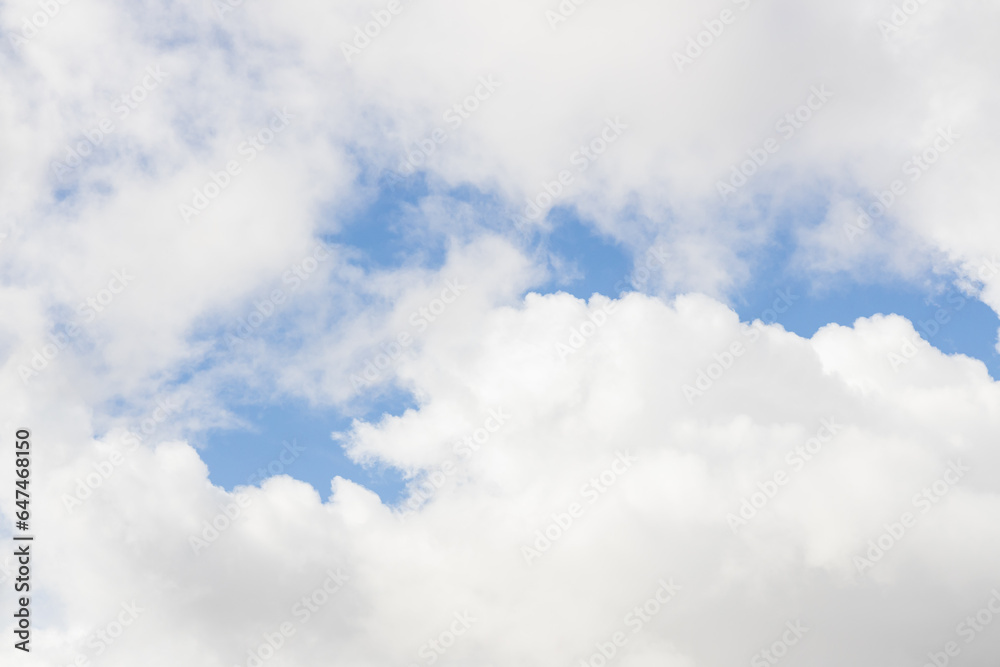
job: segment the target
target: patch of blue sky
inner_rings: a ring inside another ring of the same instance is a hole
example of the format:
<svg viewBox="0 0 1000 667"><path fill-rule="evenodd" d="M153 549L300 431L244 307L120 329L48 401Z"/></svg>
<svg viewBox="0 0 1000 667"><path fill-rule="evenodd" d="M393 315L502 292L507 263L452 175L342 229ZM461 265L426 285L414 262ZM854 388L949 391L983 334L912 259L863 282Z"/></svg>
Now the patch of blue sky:
<svg viewBox="0 0 1000 667"><path fill-rule="evenodd" d="M484 233L493 233L509 237L530 251L546 238L536 233L525 236L516 231L514 217L497 195L466 185L448 188L439 183L430 186L423 171L404 178L396 174L366 175L361 178L361 187L371 191L371 199L347 215L341 215L336 221L337 232L324 234L321 238L328 243L348 246L359 253L358 265L365 270L395 269L404 266L419 266L433 270L443 266L450 243L470 241Z"/></svg>
<svg viewBox="0 0 1000 667"><path fill-rule="evenodd" d="M911 281L888 274L861 279L844 272L832 274L808 274L796 266L793 257L796 250L793 226L785 219L770 243L753 258L751 265L751 280L732 295L731 305L743 321L759 319L779 322L785 329L803 337L811 337L820 327L833 323L851 327L858 318L882 314L897 314L911 321L923 339L946 354L962 354L984 361L993 379L1000 378L1000 357L995 348L1000 320L992 310L980 301L962 293L955 285L958 276L954 274L927 274ZM805 219L820 219L826 212L814 207L798 212ZM777 313L776 304L785 310Z"/></svg>
<svg viewBox="0 0 1000 667"><path fill-rule="evenodd" d="M447 237L431 234L414 223L420 203L428 194L427 185L420 175L402 180L391 180L378 188L375 198L339 222L337 233L324 235L322 240L350 247L359 253L355 261L363 270L372 271L416 264L431 268L440 266L444 263L447 246Z"/></svg>
<svg viewBox="0 0 1000 667"><path fill-rule="evenodd" d="M993 379L1000 378L1000 357L995 348L997 332L1000 321L988 306L950 286L929 291L899 280L890 280L874 284L860 284L841 281L817 291L811 278L780 271L776 271L765 277L760 275L751 287L742 291L733 306L743 321L758 319L778 322L787 330L803 337L811 337L820 327L833 323L851 327L858 318L882 314L898 314L910 320L923 339L946 354L962 354L984 361ZM776 313L775 304L784 312Z"/></svg>
<svg viewBox="0 0 1000 667"><path fill-rule="evenodd" d="M337 410L326 407L313 407L301 400L286 399L275 403L246 403L227 406L244 424L243 428L215 429L204 434L207 445L200 454L209 468L211 482L229 490L242 485L259 485L264 479L283 474L311 484L324 500L330 495L330 484L334 476L340 476L366 487L378 494L384 503L395 504L403 497L405 486L402 471L389 467L377 465L367 467L357 464L346 455L341 442L334 440L331 434L349 430L352 418ZM356 416L367 421L378 421L384 413L400 414L416 405L408 395L398 391L385 394L362 414Z"/></svg>
<svg viewBox="0 0 1000 667"><path fill-rule="evenodd" d="M578 218L573 210L565 207L557 207L549 210L548 221L552 226L550 232L538 238L539 250L547 256L551 277L547 283L534 287L530 291L542 293L566 292L580 299L589 300L595 293L617 297L623 288L628 291L633 267L631 253L610 237L601 235Z"/></svg>

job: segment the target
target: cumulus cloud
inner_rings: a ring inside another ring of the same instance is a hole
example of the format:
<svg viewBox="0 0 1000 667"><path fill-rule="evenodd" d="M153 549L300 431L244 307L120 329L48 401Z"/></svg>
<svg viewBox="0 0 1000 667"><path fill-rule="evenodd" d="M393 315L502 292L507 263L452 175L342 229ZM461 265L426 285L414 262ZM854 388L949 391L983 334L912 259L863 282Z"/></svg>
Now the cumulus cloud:
<svg viewBox="0 0 1000 667"><path fill-rule="evenodd" d="M326 658L349 664L425 664L433 653L444 661L489 664L575 663L614 649L621 664L744 662L788 636L786 622L806 628L788 654L814 664L835 664L858 654L864 664L910 664L944 645L954 627L990 600L996 559L996 387L980 362L924 346L896 370L888 357L915 334L912 324L896 316L859 320L854 327L830 326L806 340L773 325L743 323L725 306L707 297L687 296L670 303L633 293L617 301L530 294L522 303L489 309L464 321L462 345L447 328L435 329L398 370L427 396L419 408L375 423L358 423L344 436L352 456L388 462L412 473L407 499L394 508L347 478L334 479L328 499L285 475L228 494L207 482L207 469L191 446L168 438L136 447L119 431L87 441L88 419L35 431L56 445L41 455L40 532L48 536L38 562L54 614L38 650L50 664L70 664L77 654L98 661L99 631L116 620L122 602L145 610L100 657L100 664L189 660L197 664L253 664L249 656L291 624L274 664L311 664ZM93 483L115 450L125 459L84 498L77 498L74 485ZM961 649L984 664L988 637ZM692 400L684 385L702 388Z"/></svg>

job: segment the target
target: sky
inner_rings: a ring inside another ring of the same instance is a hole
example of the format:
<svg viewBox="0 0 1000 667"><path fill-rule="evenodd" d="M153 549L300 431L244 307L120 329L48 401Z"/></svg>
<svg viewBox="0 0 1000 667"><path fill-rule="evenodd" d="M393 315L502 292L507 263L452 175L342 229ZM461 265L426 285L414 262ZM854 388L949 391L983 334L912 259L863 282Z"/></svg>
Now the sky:
<svg viewBox="0 0 1000 667"><path fill-rule="evenodd" d="M997 656L999 600L1000 238L993 187L999 177L997 2L696 2L515 0L501 4L424 0L262 3L11 0L0 5L0 435L6 455L0 466L0 663L15 666L193 665L207 667L423 665L712 666L722 664L989 667ZM17 456L22 429L30 432L30 522L18 527ZM16 551L31 534L30 590L18 590ZM17 635L19 608L30 608L30 642Z"/></svg>

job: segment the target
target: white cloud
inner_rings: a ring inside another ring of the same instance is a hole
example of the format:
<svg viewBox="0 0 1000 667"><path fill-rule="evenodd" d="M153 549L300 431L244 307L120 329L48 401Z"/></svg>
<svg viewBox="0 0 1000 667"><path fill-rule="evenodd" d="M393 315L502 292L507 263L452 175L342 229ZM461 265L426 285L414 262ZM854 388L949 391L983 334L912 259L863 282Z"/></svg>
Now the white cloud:
<svg viewBox="0 0 1000 667"><path fill-rule="evenodd" d="M373 493L338 477L326 503L306 484L282 476L233 495L212 487L194 450L179 441L141 447L81 505L68 514L59 499L100 460L107 445L86 444L88 418L36 428L34 439L51 443L39 460L39 576L60 622L48 621L39 664L68 664L94 627L81 628L79 618L105 619L132 599L146 610L100 662L111 665L158 659L174 644L196 664L245 664L246 653L287 620L297 630L278 651L283 664L313 664L322 657L350 664L426 664L426 643L449 631L457 612L475 619L442 660L496 664L579 663L620 630L626 633L621 664L644 664L654 658L692 665L745 660L780 637L785 623L800 619L809 630L795 650L797 659L823 665L862 653L864 664L901 664L919 659L994 588L997 489L994 480L997 388L980 362L927 349L896 373L886 358L914 328L898 316L859 320L854 328L829 326L807 341L771 325L691 408L680 388L741 333L735 313L709 298L693 295L668 303L631 293L577 352L562 359L555 345L605 302L597 296L589 305L568 295L529 296L522 304L455 313L462 326L434 328L398 369L427 397L419 409L377 424L358 425L349 443L356 455L427 472L451 460L454 470L418 510L401 521ZM340 566L349 579L305 625L291 610ZM879 561L859 574L857 560L906 511L916 520ZM634 635L626 614L656 594L661 578L682 588ZM474 452L456 456L453 444L483 426L499 408L507 419ZM760 506L743 526L733 522L744 500ZM911 602L944 588L952 592L928 606ZM934 504L913 496L931 488ZM193 534L207 540L195 554ZM933 483L948 478L944 494Z"/></svg>

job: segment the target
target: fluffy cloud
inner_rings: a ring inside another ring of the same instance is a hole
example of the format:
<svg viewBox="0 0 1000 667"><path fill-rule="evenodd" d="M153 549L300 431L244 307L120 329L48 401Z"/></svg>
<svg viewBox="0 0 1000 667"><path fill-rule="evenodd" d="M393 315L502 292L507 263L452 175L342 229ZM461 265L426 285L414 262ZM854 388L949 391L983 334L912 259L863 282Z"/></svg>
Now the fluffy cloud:
<svg viewBox="0 0 1000 667"><path fill-rule="evenodd" d="M208 483L206 468L190 445L164 438L134 448L116 431L86 444L87 418L36 431L35 439L53 442L41 456L39 571L50 609L36 664L68 664L79 653L102 665L190 661L202 665L245 664L269 636L282 646L271 664L306 665L327 658L346 664L429 664L431 653L445 661L490 664L575 664L624 637L616 659L623 665L745 663L761 650L794 637L793 659L832 666L852 656L864 664L916 664L954 638L973 660L985 659L988 637L968 645L952 629L987 603L996 584L996 386L980 362L923 347L896 371L888 358L915 331L899 316L860 319L853 328L830 326L809 341L771 325L740 323L732 311L708 297L687 296L670 303L633 293L618 301L532 294L518 304L492 308L463 320L461 339L448 328L435 329L398 370L426 397L419 408L345 433L352 456L396 465L412 473L410 503L388 508L375 493L337 477L325 502L307 485L283 476L228 494ZM78 505L59 500L117 449L125 461ZM144 611L98 659L98 632L134 601ZM687 385L706 387L692 402L682 388Z"/></svg>

